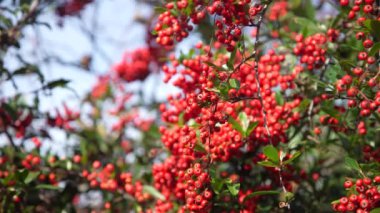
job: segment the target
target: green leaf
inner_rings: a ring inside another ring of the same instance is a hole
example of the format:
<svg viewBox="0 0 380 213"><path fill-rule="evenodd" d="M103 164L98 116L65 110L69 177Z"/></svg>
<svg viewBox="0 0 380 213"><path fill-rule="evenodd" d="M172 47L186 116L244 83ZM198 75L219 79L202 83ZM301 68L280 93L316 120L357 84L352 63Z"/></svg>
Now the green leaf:
<svg viewBox="0 0 380 213"><path fill-rule="evenodd" d="M310 19L315 19L316 15L316 10L312 2L312 0L303 0L302 3L304 4L303 6L305 13L306 16Z"/></svg>
<svg viewBox="0 0 380 213"><path fill-rule="evenodd" d="M224 180L222 179L216 178L212 178L211 182L211 186L213 190L216 194L219 194L220 193L222 189L224 184Z"/></svg>
<svg viewBox="0 0 380 213"><path fill-rule="evenodd" d="M198 152L205 153L207 153L207 151L202 143L196 142L195 145L194 150Z"/></svg>
<svg viewBox="0 0 380 213"><path fill-rule="evenodd" d="M26 184L29 184L30 183L34 180L39 176L40 172L29 172L24 180L25 185Z"/></svg>
<svg viewBox="0 0 380 213"><path fill-rule="evenodd" d="M286 192L285 195L285 201L288 202L292 200L293 200L294 196L295 195L291 192Z"/></svg>
<svg viewBox="0 0 380 213"><path fill-rule="evenodd" d="M143 187L143 191L151 195L156 198L161 200L165 200L165 196L159 192L156 188L153 187L148 185L144 185Z"/></svg>
<svg viewBox="0 0 380 213"><path fill-rule="evenodd" d="M244 131L240 123L237 121L231 116L230 115L228 121L232 126L232 128L236 130L243 135L244 135Z"/></svg>
<svg viewBox="0 0 380 213"><path fill-rule="evenodd" d="M281 193L282 192L276 191L258 191L251 193L247 195L244 199L244 202L249 199L256 196L267 195L277 195Z"/></svg>
<svg viewBox="0 0 380 213"><path fill-rule="evenodd" d="M248 127L246 131L245 132L245 137L248 137L252 132L258 125L258 122L251 122Z"/></svg>
<svg viewBox="0 0 380 213"><path fill-rule="evenodd" d="M238 80L234 79L229 79L229 84L231 88L238 89L240 88L240 82Z"/></svg>
<svg viewBox="0 0 380 213"><path fill-rule="evenodd" d="M372 213L380 213L380 208L376 208L374 209L373 209L369 212Z"/></svg>
<svg viewBox="0 0 380 213"><path fill-rule="evenodd" d="M290 163L299 157L301 156L299 155L303 154L299 151L297 151L297 152L293 154L291 158L283 162L283 165L286 165Z"/></svg>
<svg viewBox="0 0 380 213"><path fill-rule="evenodd" d="M184 124L184 114L186 113L182 112L181 112L178 117L178 124L181 128Z"/></svg>
<svg viewBox="0 0 380 213"><path fill-rule="evenodd" d="M331 116L338 119L340 118L340 114L334 107L334 103L331 101L326 101L322 103L322 105L321 110Z"/></svg>
<svg viewBox="0 0 380 213"><path fill-rule="evenodd" d="M364 20L363 24L371 33L374 36L379 39L380 39L380 21L371 19L369 19L365 21Z"/></svg>
<svg viewBox="0 0 380 213"><path fill-rule="evenodd" d="M374 44L370 50L368 55L371 56L377 55L375 54L378 53L380 50L380 42L378 42Z"/></svg>
<svg viewBox="0 0 380 213"><path fill-rule="evenodd" d="M281 106L283 106L285 102L283 97L281 93L280 92L276 92L275 95L275 99L277 104Z"/></svg>
<svg viewBox="0 0 380 213"><path fill-rule="evenodd" d="M36 189L40 189L55 190L59 190L60 188L60 187L48 184L40 184L36 186Z"/></svg>
<svg viewBox="0 0 380 213"><path fill-rule="evenodd" d="M279 166L270 161L260 161L262 162L258 162L257 164L265 167L279 167Z"/></svg>
<svg viewBox="0 0 380 213"><path fill-rule="evenodd" d="M246 135L244 134L247 130L249 125L249 121L250 122L246 113L244 112L240 112L238 116L239 120L240 120L241 126L243 130L243 135Z"/></svg>
<svg viewBox="0 0 380 213"><path fill-rule="evenodd" d="M329 81L330 82L336 82L338 78L341 78L345 73L342 69L338 62L334 64L329 66L328 66L326 70L325 75Z"/></svg>
<svg viewBox="0 0 380 213"><path fill-rule="evenodd" d="M167 11L167 9L163 7L156 7L154 8L155 12L159 13L163 13Z"/></svg>
<svg viewBox="0 0 380 213"><path fill-rule="evenodd" d="M240 183L232 183L234 184L230 183L232 184L227 184L227 187L230 193L234 196L235 196L239 193L240 187Z"/></svg>
<svg viewBox="0 0 380 213"><path fill-rule="evenodd" d="M298 24L301 28L302 29L301 31L304 36L308 36L309 35L314 34L320 31L318 27L315 22L312 21L306 18L298 17L296 17L293 19L294 23Z"/></svg>
<svg viewBox="0 0 380 213"><path fill-rule="evenodd" d="M349 157L345 157L345 162L346 166L354 170L361 171L361 169L358 162L354 159Z"/></svg>
<svg viewBox="0 0 380 213"><path fill-rule="evenodd" d="M22 182L26 179L28 175L28 171L24 169L20 169L22 170L17 170L16 174L15 175L15 179L20 181Z"/></svg>
<svg viewBox="0 0 380 213"><path fill-rule="evenodd" d="M210 66L219 71L229 71L224 68L220 66L218 66L210 62L204 61L206 62L202 62L208 65L209 66Z"/></svg>
<svg viewBox="0 0 380 213"><path fill-rule="evenodd" d="M278 155L278 150L273 146L272 145L268 145L263 148L263 152L266 157L273 162L278 164L280 161L280 159Z"/></svg>

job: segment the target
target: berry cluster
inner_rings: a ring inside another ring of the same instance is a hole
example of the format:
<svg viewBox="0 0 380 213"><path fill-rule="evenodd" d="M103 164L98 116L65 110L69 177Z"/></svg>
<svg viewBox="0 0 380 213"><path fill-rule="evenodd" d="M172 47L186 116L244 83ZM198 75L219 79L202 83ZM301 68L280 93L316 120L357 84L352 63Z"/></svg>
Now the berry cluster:
<svg viewBox="0 0 380 213"><path fill-rule="evenodd" d="M152 56L150 53L149 49L145 48L135 49L134 51L125 53L123 58L122 61L114 65L113 69L120 78L126 80L124 81L130 82L139 80L143 80L149 75L150 71L151 58Z"/></svg>
<svg viewBox="0 0 380 213"><path fill-rule="evenodd" d="M293 51L295 55L300 56L300 62L306 65L307 69L309 70L318 69L322 67L325 63L326 59L326 50L324 46L326 44L327 40L326 36L323 34L317 34L310 36L305 38L304 39L302 35L296 35L295 39L297 43L296 47L294 47Z"/></svg>
<svg viewBox="0 0 380 213"><path fill-rule="evenodd" d="M357 21L361 22L365 20L366 19L365 16L359 16L363 14L361 12L368 15L373 14L375 11L376 5L374 5L375 1L376 0L355 0L354 3L355 4L351 7L347 17L350 21L351 20L357 19ZM340 5L344 7L349 7L350 5L350 1L348 0L340 0Z"/></svg>
<svg viewBox="0 0 380 213"><path fill-rule="evenodd" d="M344 183L344 187L350 191L351 193L348 195L339 199L339 201L333 204L333 209L338 212L351 212L362 213L369 212L373 209L380 207L380 192L378 188L380 181L380 176L377 176L372 179L370 178L357 179L355 182L348 180Z"/></svg>
<svg viewBox="0 0 380 213"><path fill-rule="evenodd" d="M255 19L260 16L264 7L267 7L260 4L252 4L251 0L228 1L216 0L209 3L200 0L189 2L186 0L182 0L177 2L170 2L166 4L167 11L159 15L157 24L154 29L158 36L156 40L160 45L171 47L175 41L180 41L187 37L194 27L190 23L198 24L205 18L207 14L216 18L214 23L217 28L215 35L216 39L221 43L226 45L228 51L233 51L236 45L236 42L241 39L243 28L246 26L255 26ZM277 14L282 14L285 12L277 12Z"/></svg>

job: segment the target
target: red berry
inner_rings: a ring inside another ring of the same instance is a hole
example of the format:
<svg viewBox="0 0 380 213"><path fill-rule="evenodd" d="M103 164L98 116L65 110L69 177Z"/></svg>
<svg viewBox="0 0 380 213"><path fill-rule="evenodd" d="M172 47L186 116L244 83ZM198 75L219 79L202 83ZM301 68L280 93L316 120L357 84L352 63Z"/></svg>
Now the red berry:
<svg viewBox="0 0 380 213"><path fill-rule="evenodd" d="M363 45L365 48L369 48L373 46L373 41L369 39L365 39L367 40L363 41Z"/></svg>

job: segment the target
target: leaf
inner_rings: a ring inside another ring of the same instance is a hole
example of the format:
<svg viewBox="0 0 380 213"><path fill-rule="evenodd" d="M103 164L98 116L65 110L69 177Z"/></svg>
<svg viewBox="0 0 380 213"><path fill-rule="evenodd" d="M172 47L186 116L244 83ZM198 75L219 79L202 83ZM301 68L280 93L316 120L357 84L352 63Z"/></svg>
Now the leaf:
<svg viewBox="0 0 380 213"><path fill-rule="evenodd" d="M231 115L228 120L228 121L232 126L232 128L236 130L243 135L244 135L244 131L240 123L235 120Z"/></svg>
<svg viewBox="0 0 380 213"><path fill-rule="evenodd" d="M358 163L355 159L349 157L345 157L345 162L346 166L354 170L361 171L361 169Z"/></svg>
<svg viewBox="0 0 380 213"><path fill-rule="evenodd" d="M64 87L71 81L64 79L61 79L53 81L47 83L44 87L46 89L52 89L58 87Z"/></svg>
<svg viewBox="0 0 380 213"><path fill-rule="evenodd" d="M248 127L246 131L245 132L245 137L248 137L252 132L258 125L258 122L251 122Z"/></svg>
<svg viewBox="0 0 380 213"><path fill-rule="evenodd" d="M265 156L269 158L269 160L271 160L273 162L278 164L280 161L280 159L278 155L278 151L274 146L270 145L263 147L263 152Z"/></svg>
<svg viewBox="0 0 380 213"><path fill-rule="evenodd" d="M303 1L302 1L304 8L305 15L310 19L315 19L316 15L316 11L314 6L312 2L312 0L305 0Z"/></svg>
<svg viewBox="0 0 380 213"><path fill-rule="evenodd" d="M334 64L329 66L328 66L326 70L325 75L329 81L330 82L336 82L338 78L341 78L345 73L342 69L338 62Z"/></svg>
<svg viewBox="0 0 380 213"><path fill-rule="evenodd" d="M336 204L340 203L340 199L339 199L332 201L331 204Z"/></svg>
<svg viewBox="0 0 380 213"><path fill-rule="evenodd" d="M380 213L380 208L376 208L374 209L373 209L369 212L372 213Z"/></svg>
<svg viewBox="0 0 380 213"><path fill-rule="evenodd" d="M298 17L296 17L292 20L301 27L303 33L301 33L305 36L312 34L314 34L320 31L317 25L312 21L306 18Z"/></svg>
<svg viewBox="0 0 380 213"><path fill-rule="evenodd" d="M292 200L293 200L294 196L295 195L291 192L286 192L285 195L285 201L288 202Z"/></svg>
<svg viewBox="0 0 380 213"><path fill-rule="evenodd" d="M240 187L240 183L235 183L233 184L227 184L227 187L230 193L234 196L235 196L239 193Z"/></svg>
<svg viewBox="0 0 380 213"><path fill-rule="evenodd" d="M211 186L213 190L216 194L219 194L220 193L222 189L224 184L224 180L222 179L216 178L212 178L211 182Z"/></svg>
<svg viewBox="0 0 380 213"><path fill-rule="evenodd" d="M194 148L195 151L203 153L207 153L207 151L204 146L204 145L198 142L196 142Z"/></svg>
<svg viewBox="0 0 380 213"><path fill-rule="evenodd" d="M370 50L368 55L371 56L377 55L375 54L378 53L380 50L380 42L378 42L374 44Z"/></svg>
<svg viewBox="0 0 380 213"><path fill-rule="evenodd" d="M48 184L39 184L41 185L37 185L36 188L36 189L40 189L55 190L59 190L60 188L60 187Z"/></svg>
<svg viewBox="0 0 380 213"><path fill-rule="evenodd" d="M28 171L24 169L20 169L22 170L17 170L17 171L15 175L15 179L20 181L24 181L26 179L28 175Z"/></svg>
<svg viewBox="0 0 380 213"><path fill-rule="evenodd" d="M283 97L281 93L280 92L276 92L275 95L275 99L277 104L281 106L283 106L285 102Z"/></svg>
<svg viewBox="0 0 380 213"><path fill-rule="evenodd" d="M178 117L178 124L181 128L184 124L184 114L186 113L182 112L181 112Z"/></svg>
<svg viewBox="0 0 380 213"><path fill-rule="evenodd" d="M147 193L148 193L156 198L161 200L165 200L165 196L159 192L156 188L153 187L148 185L144 185L143 187L143 191Z"/></svg>
<svg viewBox="0 0 380 213"><path fill-rule="evenodd" d="M256 196L267 195L277 195L281 193L282 192L276 191L257 191L249 194L245 197L243 202L244 202L249 199Z"/></svg>
<svg viewBox="0 0 380 213"><path fill-rule="evenodd" d="M238 80L234 79L229 79L229 84L231 88L238 89L240 88L240 82Z"/></svg>
<svg viewBox="0 0 380 213"><path fill-rule="evenodd" d="M40 173L38 172L29 172L25 179L24 178L24 182L25 184L29 184L30 183L38 177Z"/></svg>
<svg viewBox="0 0 380 213"><path fill-rule="evenodd" d="M244 112L240 112L238 116L239 120L240 120L241 126L243 130L243 134L244 136L246 131L247 131L249 125L249 121L250 122L246 113Z"/></svg>
<svg viewBox="0 0 380 213"><path fill-rule="evenodd" d="M369 19L365 21L364 20L363 24L371 33L374 36L379 39L380 39L380 21L371 19Z"/></svg>
<svg viewBox="0 0 380 213"><path fill-rule="evenodd" d="M291 158L283 162L283 165L286 165L290 163L299 157L301 156L299 155L303 154L299 151L297 151L297 152L293 154Z"/></svg>
<svg viewBox="0 0 380 213"><path fill-rule="evenodd" d="M218 66L210 62L205 61L205 62L202 63L208 64L207 65L212 67L219 71L229 71L224 68L220 66Z"/></svg>
<svg viewBox="0 0 380 213"><path fill-rule="evenodd" d="M155 6L154 11L158 13L163 13L167 11L167 9L163 7L156 7Z"/></svg>
<svg viewBox="0 0 380 213"><path fill-rule="evenodd" d="M262 162L258 162L257 164L265 167L279 167L279 166L270 161L260 161Z"/></svg>

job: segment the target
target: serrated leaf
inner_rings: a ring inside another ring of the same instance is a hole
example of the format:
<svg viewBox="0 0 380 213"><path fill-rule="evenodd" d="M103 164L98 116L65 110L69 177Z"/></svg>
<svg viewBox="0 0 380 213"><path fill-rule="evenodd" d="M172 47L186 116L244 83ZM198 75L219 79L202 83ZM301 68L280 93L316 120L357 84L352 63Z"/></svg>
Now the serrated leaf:
<svg viewBox="0 0 380 213"><path fill-rule="evenodd" d="M151 195L156 198L161 200L165 200L165 196L159 192L156 188L153 187L148 185L144 185L143 187L143 191Z"/></svg>
<svg viewBox="0 0 380 213"><path fill-rule="evenodd" d="M271 161L277 164L280 162L280 157L279 159L278 151L274 146L270 145L263 147L263 152L266 157Z"/></svg>

